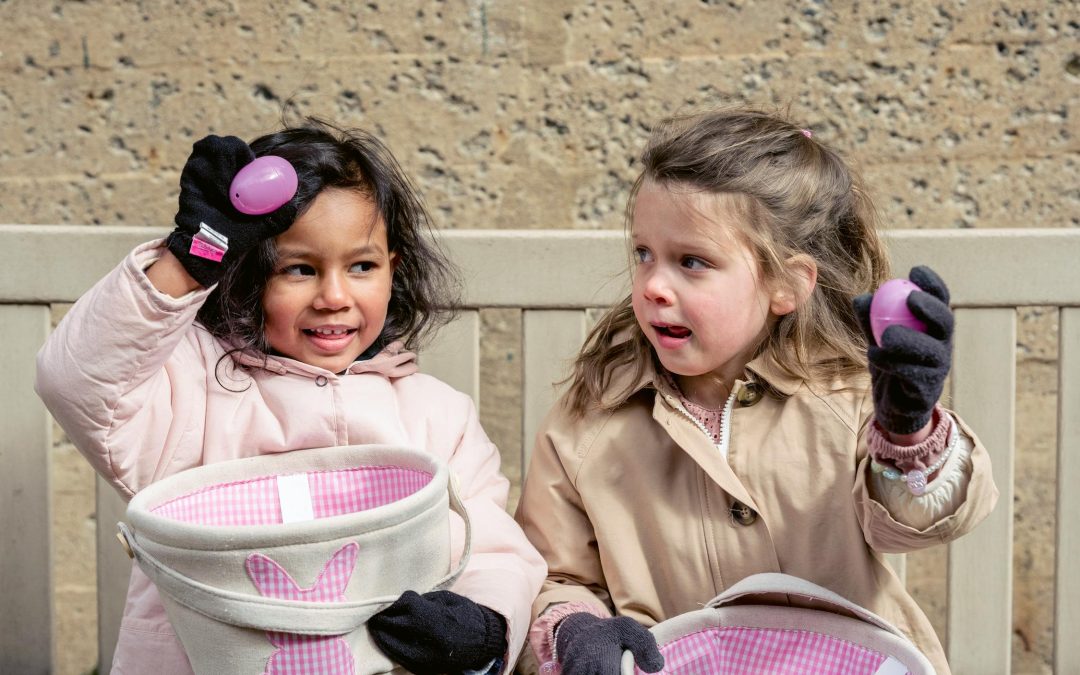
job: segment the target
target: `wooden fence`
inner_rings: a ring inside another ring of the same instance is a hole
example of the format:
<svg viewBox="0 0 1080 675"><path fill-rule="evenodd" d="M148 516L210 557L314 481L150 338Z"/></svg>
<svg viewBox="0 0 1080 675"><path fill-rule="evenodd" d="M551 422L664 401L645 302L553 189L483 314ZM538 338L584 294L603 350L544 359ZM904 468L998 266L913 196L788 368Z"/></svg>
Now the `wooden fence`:
<svg viewBox="0 0 1080 675"><path fill-rule="evenodd" d="M989 448L1001 499L989 519L971 534L948 547L947 654L956 673L1009 673L1012 636L1013 491L1015 442L1017 307L1057 306L1059 315L1056 560L1054 667L1058 673L1080 673L1080 576L1074 571L1080 553L1080 229L893 231L887 236L897 271L922 262L946 273L957 318L951 401ZM6 253L0 269L0 371L3 375L0 414L0 673L50 673L54 657L49 490L52 421L33 392L35 354L50 330L50 303L73 302L136 244L164 234L148 227L0 226L0 250ZM444 231L440 236L465 273L467 308L422 356L422 368L479 400L479 308L509 307L523 310L522 467L527 467L534 429L555 396L552 386L585 336L586 309L606 305L625 291L623 234L615 231L478 231ZM131 564L115 541L113 523L121 519L124 505L99 479L97 503L99 653L102 664L110 663Z"/></svg>

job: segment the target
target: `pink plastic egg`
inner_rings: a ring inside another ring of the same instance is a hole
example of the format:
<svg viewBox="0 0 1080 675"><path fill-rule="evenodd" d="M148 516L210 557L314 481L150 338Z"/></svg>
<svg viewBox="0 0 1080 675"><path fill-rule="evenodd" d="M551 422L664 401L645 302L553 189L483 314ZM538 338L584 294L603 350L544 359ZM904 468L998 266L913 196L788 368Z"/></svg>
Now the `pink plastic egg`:
<svg viewBox="0 0 1080 675"><path fill-rule="evenodd" d="M871 330L876 343L880 346L882 333L890 325L901 325L920 332L926 332L926 325L915 317L908 307L906 301L911 292L921 290L917 285L906 279L891 279L880 286L871 300L870 313Z"/></svg>
<svg viewBox="0 0 1080 675"><path fill-rule="evenodd" d="M273 211L292 199L297 189L298 179L295 170L287 160L277 156L268 155L256 158L237 172L230 186L229 194L231 203L238 211L250 215L262 215Z"/></svg>

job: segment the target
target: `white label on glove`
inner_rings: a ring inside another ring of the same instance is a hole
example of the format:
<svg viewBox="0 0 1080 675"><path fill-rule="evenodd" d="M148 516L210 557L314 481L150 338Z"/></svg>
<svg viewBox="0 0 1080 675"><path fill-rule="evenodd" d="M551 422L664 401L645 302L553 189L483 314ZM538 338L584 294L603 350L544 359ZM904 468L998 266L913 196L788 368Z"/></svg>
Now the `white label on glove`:
<svg viewBox="0 0 1080 675"><path fill-rule="evenodd" d="M314 516L311 496L306 473L276 476L281 511L282 523L289 523L313 520Z"/></svg>

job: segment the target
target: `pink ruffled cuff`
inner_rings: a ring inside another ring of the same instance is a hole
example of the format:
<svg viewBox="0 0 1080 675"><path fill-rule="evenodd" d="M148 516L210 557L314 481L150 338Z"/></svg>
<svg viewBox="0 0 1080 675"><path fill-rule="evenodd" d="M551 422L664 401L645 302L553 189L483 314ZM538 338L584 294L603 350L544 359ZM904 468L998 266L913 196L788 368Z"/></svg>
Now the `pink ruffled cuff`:
<svg viewBox="0 0 1080 675"><path fill-rule="evenodd" d="M555 653L555 634L559 621L573 613L585 612L601 618L608 618L612 615L604 609L589 603L578 601L552 604L534 621L530 629L528 638L537 660L541 665L540 672L546 675L554 674L560 672Z"/></svg>
<svg viewBox="0 0 1080 675"><path fill-rule="evenodd" d="M890 442L886 431L874 420L868 433L869 452L872 458L882 464L894 465L901 473L917 469L923 471L935 464L947 448L949 435L952 425L951 417L945 413L939 403L934 409L932 415L933 427L929 436L918 444L910 446L897 445Z"/></svg>

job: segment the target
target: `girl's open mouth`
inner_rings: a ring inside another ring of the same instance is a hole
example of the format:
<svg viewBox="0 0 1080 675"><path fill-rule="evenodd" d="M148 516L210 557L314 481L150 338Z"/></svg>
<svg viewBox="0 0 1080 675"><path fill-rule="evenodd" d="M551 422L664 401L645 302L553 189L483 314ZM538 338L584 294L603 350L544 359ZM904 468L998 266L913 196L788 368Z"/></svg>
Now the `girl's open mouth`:
<svg viewBox="0 0 1080 675"><path fill-rule="evenodd" d="M335 327L322 327L310 329L302 329L303 334L318 348L327 351L334 351L349 342L357 331L355 328Z"/></svg>
<svg viewBox="0 0 1080 675"><path fill-rule="evenodd" d="M673 349L678 348L686 344L693 333L689 328L683 326L663 324L653 324L653 327L656 332L656 341L659 346L666 349Z"/></svg>
<svg viewBox="0 0 1080 675"><path fill-rule="evenodd" d="M660 335L670 337L677 339L683 339L689 337L692 331L684 326L656 325L655 328Z"/></svg>

